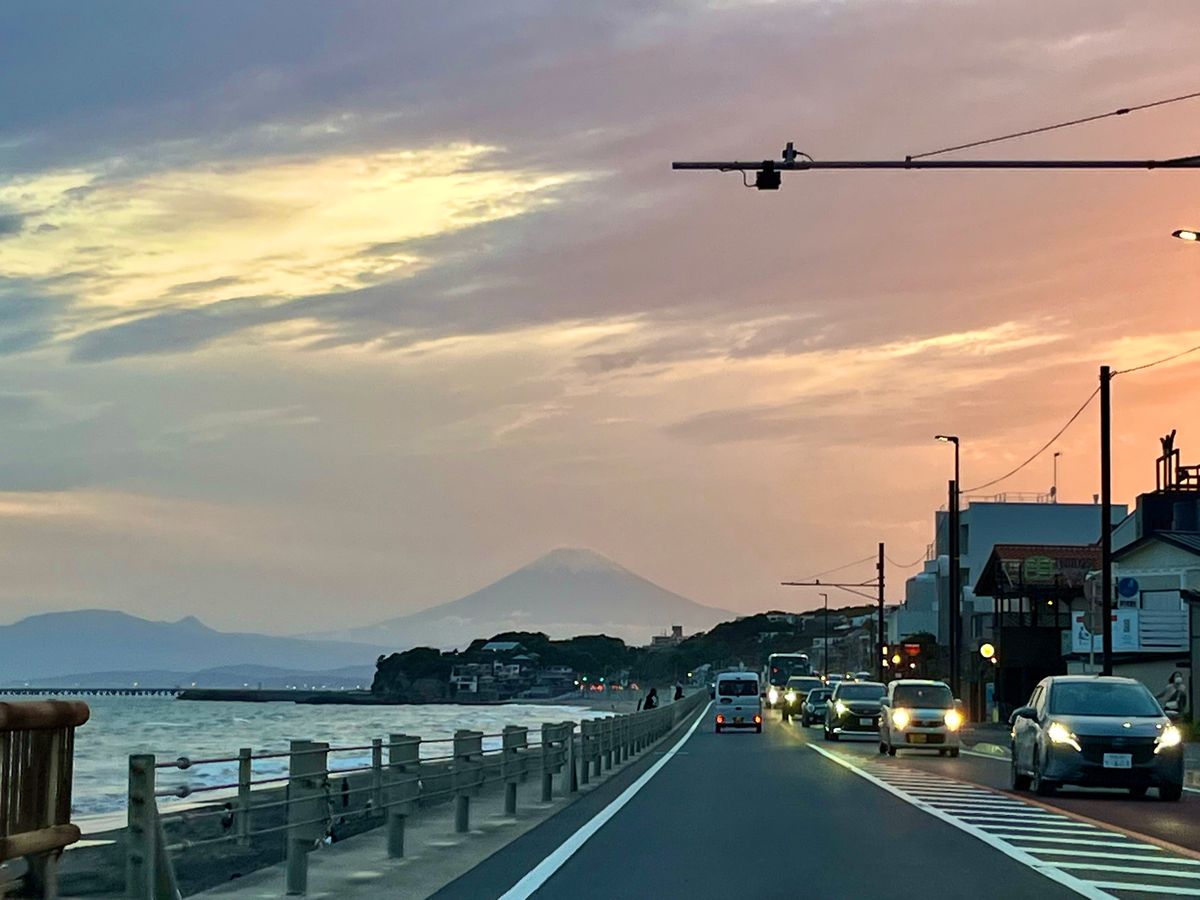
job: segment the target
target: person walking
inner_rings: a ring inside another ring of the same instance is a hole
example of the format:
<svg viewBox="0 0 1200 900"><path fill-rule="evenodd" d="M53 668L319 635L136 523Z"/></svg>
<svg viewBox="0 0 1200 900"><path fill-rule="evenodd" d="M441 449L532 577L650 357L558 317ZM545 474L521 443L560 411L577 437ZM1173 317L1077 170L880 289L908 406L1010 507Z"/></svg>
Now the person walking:
<svg viewBox="0 0 1200 900"><path fill-rule="evenodd" d="M674 689L673 701L677 702L683 699L684 695L683 687L681 683L677 682Z"/></svg>
<svg viewBox="0 0 1200 900"><path fill-rule="evenodd" d="M1187 692L1184 686L1184 678L1181 672L1177 670L1171 676L1165 689L1156 695L1161 704L1164 711L1181 716L1187 711Z"/></svg>
<svg viewBox="0 0 1200 900"><path fill-rule="evenodd" d="M652 687L647 694L644 700L642 707L643 710L650 710L656 708L658 704L657 689Z"/></svg>

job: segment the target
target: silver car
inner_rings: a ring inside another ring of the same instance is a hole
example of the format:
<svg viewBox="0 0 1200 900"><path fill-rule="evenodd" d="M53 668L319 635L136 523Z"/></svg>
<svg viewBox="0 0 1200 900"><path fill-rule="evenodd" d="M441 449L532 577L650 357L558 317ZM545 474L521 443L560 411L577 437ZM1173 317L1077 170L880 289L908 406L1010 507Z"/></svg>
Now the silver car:
<svg viewBox="0 0 1200 900"><path fill-rule="evenodd" d="M1142 796L1153 786L1162 800L1175 801L1181 799L1184 780L1182 735L1147 688L1132 678L1089 676L1051 676L1039 682L1028 703L1012 714L1012 789L1031 790L1047 796L1064 784L1124 788L1134 796Z"/></svg>

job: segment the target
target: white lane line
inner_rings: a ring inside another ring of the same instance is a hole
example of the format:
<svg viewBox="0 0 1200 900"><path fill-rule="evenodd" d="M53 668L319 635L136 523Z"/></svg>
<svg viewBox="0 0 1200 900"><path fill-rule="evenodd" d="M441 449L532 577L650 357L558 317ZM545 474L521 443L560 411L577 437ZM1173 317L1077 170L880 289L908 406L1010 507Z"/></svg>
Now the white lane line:
<svg viewBox="0 0 1200 900"><path fill-rule="evenodd" d="M1015 841L1021 841L1102 847L1125 848L1142 845L1132 839L1122 838L1117 841L1112 840L1102 841L1092 839L1040 836L1000 832L988 832L997 837L1001 837ZM1111 838L1116 836L1101 832L1097 833Z"/></svg>
<svg viewBox="0 0 1200 900"><path fill-rule="evenodd" d="M1200 880L1200 873L1194 872L1171 872L1162 867L1149 868L1145 867L1073 862L1056 863L1057 868L1068 869L1085 869L1093 871L1143 875L1149 875L1161 878L1174 878Z"/></svg>
<svg viewBox="0 0 1200 900"><path fill-rule="evenodd" d="M513 887L503 894L500 900L525 900L535 892L576 852L647 784L671 759L690 738L701 723L706 721L708 712L712 705L711 700L680 740L633 783L516 883Z"/></svg>
<svg viewBox="0 0 1200 900"><path fill-rule="evenodd" d="M997 826L1009 825L1014 826L1022 825L1054 827L1072 829L1089 829L1093 826L1064 819L1063 820L1048 818L1010 816L983 816L959 815L962 819L987 825L993 824Z"/></svg>
<svg viewBox="0 0 1200 900"><path fill-rule="evenodd" d="M1014 846L983 830L924 802L891 785L841 757L814 744L808 744L813 750L911 805L972 836L999 852L1090 900L1111 900L1111 895L1086 882L1039 859L1019 847Z"/></svg>
<svg viewBox="0 0 1200 900"><path fill-rule="evenodd" d="M1056 856L1089 857L1095 858L1158 862L1161 857L1139 853L1123 853L1106 850L1093 851L1051 848L1029 848L1028 852L1041 856L1051 855ZM1182 858L1172 858L1168 864L1173 865L1179 865L1200 866L1200 861ZM1160 847L1147 845L1139 848L1126 848L1130 849L1162 851Z"/></svg>
<svg viewBox="0 0 1200 900"><path fill-rule="evenodd" d="M1192 897L1200 897L1200 889L1171 886L1148 885L1139 883L1117 882L1098 882L1091 882L1096 888L1123 891L1128 891L1134 893L1146 893L1165 894L1177 897L1185 896ZM1111 896L1106 893L1099 896Z"/></svg>
<svg viewBox="0 0 1200 900"><path fill-rule="evenodd" d="M1039 834L1059 834L1066 835L1070 834L1079 835L1081 839L1085 834L1106 834L1106 832L1078 832L1054 826L1016 826L1007 822L998 822L994 824L983 823L978 827L987 829L993 834L1000 834L1004 832L1015 832Z"/></svg>

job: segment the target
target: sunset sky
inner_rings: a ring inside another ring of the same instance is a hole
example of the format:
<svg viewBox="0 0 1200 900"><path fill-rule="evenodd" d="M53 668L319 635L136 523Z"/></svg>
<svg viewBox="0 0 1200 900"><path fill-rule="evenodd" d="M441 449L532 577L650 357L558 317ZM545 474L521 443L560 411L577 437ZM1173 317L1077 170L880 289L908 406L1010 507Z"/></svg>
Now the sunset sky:
<svg viewBox="0 0 1200 900"><path fill-rule="evenodd" d="M871 554L881 539L898 563L922 556L953 460L935 432L961 434L965 487L1001 475L1048 439L1094 388L1100 363L1124 369L1200 343L1200 246L1170 239L1172 229L1200 226L1200 172L793 173L778 194L745 190L737 174L671 172L671 160L776 157L787 140L816 158L889 158L1200 90L1200 6L1193 2L897 2L890 0L607 2L136 2L3 4L0 20L0 623L47 610L105 606L165 620L192 614L219 628L295 632L363 624L459 597L557 546L590 547L698 602L738 610L814 607L817 595L775 586ZM1152 488L1159 436L1176 427L1185 462L1200 463L1199 354L1114 382L1115 500ZM1200 99L962 154L966 156L1167 158L1200 153ZM1099 486L1094 405L1059 442L1061 498L1089 502ZM1050 453L988 493L1049 489ZM908 570L888 566L896 602Z"/></svg>

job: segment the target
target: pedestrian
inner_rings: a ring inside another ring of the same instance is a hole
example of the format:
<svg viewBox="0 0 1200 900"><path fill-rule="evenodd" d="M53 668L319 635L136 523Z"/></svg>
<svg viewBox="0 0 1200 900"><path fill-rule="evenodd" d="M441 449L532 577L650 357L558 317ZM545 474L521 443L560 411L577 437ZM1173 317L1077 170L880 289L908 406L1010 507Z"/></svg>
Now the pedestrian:
<svg viewBox="0 0 1200 900"><path fill-rule="evenodd" d="M223 806L223 812L221 816L220 822L224 834L228 834L234 825L235 815L231 803L227 802Z"/></svg>
<svg viewBox="0 0 1200 900"><path fill-rule="evenodd" d="M1187 694L1184 684L1184 678L1181 672L1177 670L1171 676L1165 689L1156 695L1161 704L1164 711L1182 716L1187 708Z"/></svg>
<svg viewBox="0 0 1200 900"><path fill-rule="evenodd" d="M675 702L682 700L684 695L683 687L681 683L677 682L675 685L673 700Z"/></svg>
<svg viewBox="0 0 1200 900"><path fill-rule="evenodd" d="M643 710L650 710L656 708L657 704L657 692L656 688L651 688L645 698L642 707Z"/></svg>

